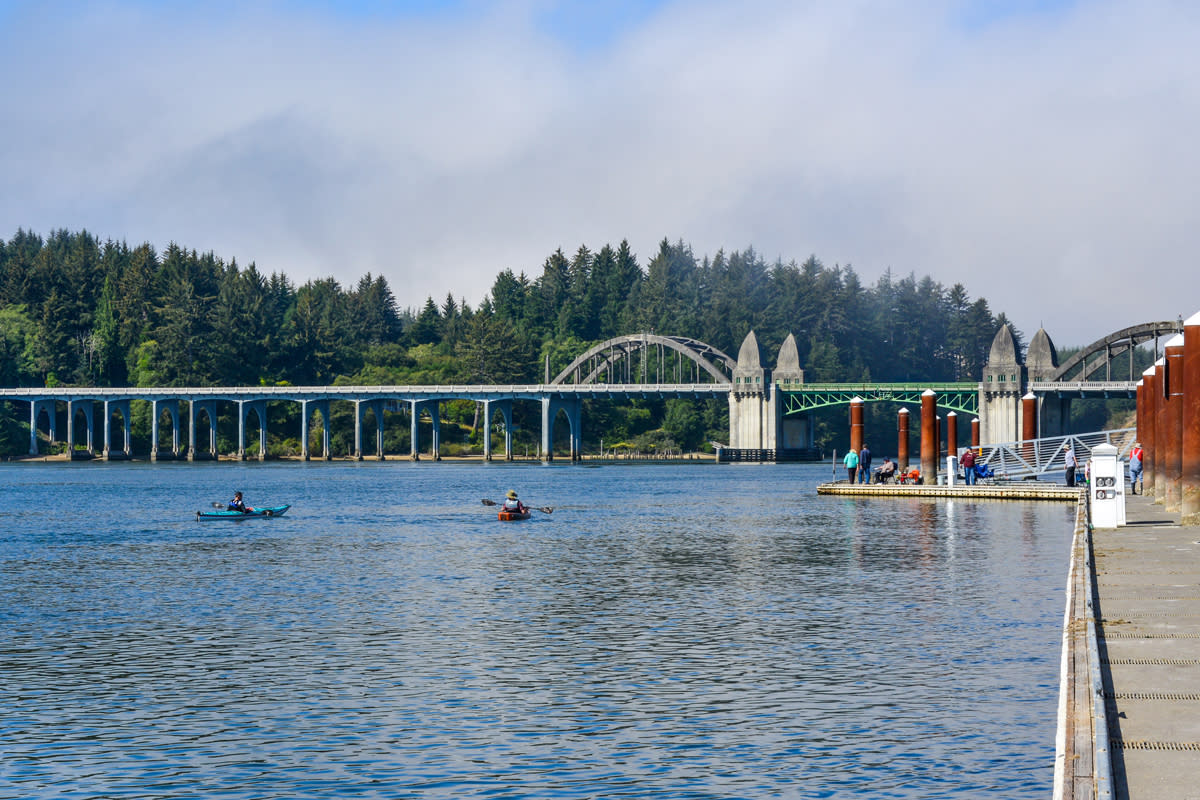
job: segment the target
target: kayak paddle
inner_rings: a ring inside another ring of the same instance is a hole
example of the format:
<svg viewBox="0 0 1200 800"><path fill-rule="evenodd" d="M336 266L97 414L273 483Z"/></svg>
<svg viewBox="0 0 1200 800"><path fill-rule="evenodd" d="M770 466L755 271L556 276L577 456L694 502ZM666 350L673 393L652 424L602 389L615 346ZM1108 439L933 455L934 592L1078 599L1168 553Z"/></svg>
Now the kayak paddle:
<svg viewBox="0 0 1200 800"><path fill-rule="evenodd" d="M537 510L543 513L550 514L554 511L554 507L548 506L542 507L527 507L529 508ZM484 497L481 501L484 506L496 506L502 504Z"/></svg>

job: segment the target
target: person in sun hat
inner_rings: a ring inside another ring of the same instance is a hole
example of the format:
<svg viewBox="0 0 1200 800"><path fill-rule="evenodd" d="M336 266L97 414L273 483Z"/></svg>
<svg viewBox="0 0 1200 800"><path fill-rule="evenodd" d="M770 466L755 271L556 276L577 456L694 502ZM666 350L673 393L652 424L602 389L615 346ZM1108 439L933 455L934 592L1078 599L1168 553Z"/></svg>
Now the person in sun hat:
<svg viewBox="0 0 1200 800"><path fill-rule="evenodd" d="M509 490L506 494L506 498L503 505L503 510L512 512L523 513L527 511L528 507L523 504L518 498L517 493L513 490Z"/></svg>

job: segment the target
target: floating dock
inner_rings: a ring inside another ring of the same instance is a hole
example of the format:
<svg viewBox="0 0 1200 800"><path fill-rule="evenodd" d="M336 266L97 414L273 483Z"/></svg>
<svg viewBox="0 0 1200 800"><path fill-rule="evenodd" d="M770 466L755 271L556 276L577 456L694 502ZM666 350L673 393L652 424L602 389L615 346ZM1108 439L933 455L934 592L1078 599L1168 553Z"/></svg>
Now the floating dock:
<svg viewBox="0 0 1200 800"><path fill-rule="evenodd" d="M1032 481L1018 481L970 486L963 484L947 485L893 484L853 484L841 481L822 484L817 488L818 495L829 495L875 497L930 497L968 499L1029 500L1044 500L1064 502L1078 502L1083 488Z"/></svg>
<svg viewBox="0 0 1200 800"><path fill-rule="evenodd" d="M1056 798L1063 800L1091 800L1096 796L1153 800L1200 797L1196 779L1200 772L1200 527L1182 525L1179 512L1168 512L1150 496L1126 496L1126 526L1089 531L1085 523L1078 524L1072 578L1074 602L1068 600L1063 705L1060 721Z"/></svg>

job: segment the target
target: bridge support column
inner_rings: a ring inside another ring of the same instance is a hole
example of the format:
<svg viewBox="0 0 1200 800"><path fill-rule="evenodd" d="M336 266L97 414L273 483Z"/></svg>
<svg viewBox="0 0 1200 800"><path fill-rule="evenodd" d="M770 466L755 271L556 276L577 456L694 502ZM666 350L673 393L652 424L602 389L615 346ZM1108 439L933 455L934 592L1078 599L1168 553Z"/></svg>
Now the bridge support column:
<svg viewBox="0 0 1200 800"><path fill-rule="evenodd" d="M195 400L190 402L189 416L190 420L189 431L189 444L187 460L192 461L208 458L215 461L219 459L217 448L217 400ZM201 413L206 414L209 422L209 454L205 456L197 452L196 432L199 418Z"/></svg>
<svg viewBox="0 0 1200 800"><path fill-rule="evenodd" d="M1184 353L1182 365L1183 396L1181 417L1182 423L1181 458L1181 521L1183 525L1200 525L1200 313L1186 320L1184 331Z"/></svg>
<svg viewBox="0 0 1200 800"><path fill-rule="evenodd" d="M327 461L331 460L330 443L329 400L317 400L313 401L305 400L301 402L302 421L301 430L301 455L303 460L310 460L311 456L309 445L311 415L314 409L321 415L322 427L322 452L321 459Z"/></svg>
<svg viewBox="0 0 1200 800"><path fill-rule="evenodd" d="M304 462L310 460L309 447L309 401L301 400L301 433L300 437L301 451L301 458Z"/></svg>
<svg viewBox="0 0 1200 800"><path fill-rule="evenodd" d="M258 456L259 460L265 460L267 439L266 412L266 400L257 400L255 401L238 401L239 413L238 436L237 460L242 461L246 460L246 423L249 413L254 412L258 418L259 428L259 437Z"/></svg>
<svg viewBox="0 0 1200 800"><path fill-rule="evenodd" d="M484 442L484 456L486 461L492 461L491 436L492 417L497 409L501 412L504 422L504 434L505 438L504 453L506 461L513 461L512 444L512 400L484 400L485 431Z"/></svg>
<svg viewBox="0 0 1200 800"><path fill-rule="evenodd" d="M907 408L902 407L898 413L897 468L900 473L907 472L909 465L909 441L910 413Z"/></svg>
<svg viewBox="0 0 1200 800"><path fill-rule="evenodd" d="M436 400L432 400L427 403L430 412L431 422L431 455L434 461L440 461L440 402Z"/></svg>
<svg viewBox="0 0 1200 800"><path fill-rule="evenodd" d="M56 442L56 405L54 400L50 399L30 400L30 455L38 455L37 427L40 414L45 411L48 417L48 438L51 443Z"/></svg>
<svg viewBox="0 0 1200 800"><path fill-rule="evenodd" d="M1038 430L1040 438L1069 435L1070 431L1070 416L1071 402L1070 398L1060 398L1044 396L1038 399Z"/></svg>
<svg viewBox="0 0 1200 800"><path fill-rule="evenodd" d="M68 400L68 427L67 434L68 444L67 451L68 461L76 458L74 427L75 413L79 411L83 412L86 434L86 442L85 451L88 456L94 456L95 452L94 443L94 404L92 400Z"/></svg>
<svg viewBox="0 0 1200 800"><path fill-rule="evenodd" d="M384 402L380 400L368 400L364 401L355 401L355 451L354 458L360 461L364 459L363 446L363 430L366 412L373 411L376 419L376 456L378 460L385 460L383 443L384 435L384 427L383 412Z"/></svg>
<svg viewBox="0 0 1200 800"><path fill-rule="evenodd" d="M1166 432L1165 463L1166 474L1164 498L1164 507L1169 512L1175 513L1181 510L1183 413L1183 383L1184 339L1181 334L1167 341L1165 349L1166 407L1167 428Z"/></svg>
<svg viewBox="0 0 1200 800"><path fill-rule="evenodd" d="M921 480L923 485L936 485L938 481L937 444L936 416L937 396L935 392L927 389L922 395L921 420Z"/></svg>
<svg viewBox="0 0 1200 800"><path fill-rule="evenodd" d="M491 406L492 400L482 400L484 422L483 420L483 457L485 462L489 462L492 460L491 445Z"/></svg>
<svg viewBox="0 0 1200 800"><path fill-rule="evenodd" d="M151 461L159 461L162 457L159 452L160 416L164 409L168 412L171 418L171 431L172 435L171 458L178 458L180 449L180 430L179 401L175 399L152 399L151 404L151 444L150 457Z"/></svg>
<svg viewBox="0 0 1200 800"><path fill-rule="evenodd" d="M354 436L354 451L353 456L354 460L359 461L363 460L362 446L363 426L364 402L357 399L354 403L354 415L355 419Z"/></svg>
<svg viewBox="0 0 1200 800"><path fill-rule="evenodd" d="M257 413L259 424L259 430L258 455L260 461L265 461L268 451L267 401L263 400L253 404L253 410Z"/></svg>
<svg viewBox="0 0 1200 800"><path fill-rule="evenodd" d="M107 400L103 402L104 415L102 460L111 460L113 454L112 447L111 414L114 409L121 413L123 422L123 440L120 455L124 458L129 458L130 454L131 431L130 410L131 400Z"/></svg>
<svg viewBox="0 0 1200 800"><path fill-rule="evenodd" d="M382 461L386 459L384 447L384 411L385 403L381 400L375 400L372 405L376 418L376 451L378 460Z"/></svg>
<svg viewBox="0 0 1200 800"><path fill-rule="evenodd" d="M542 430L541 459L548 462L554 460L552 448L554 424L560 409L566 413L570 430L569 443L570 452L569 457L573 462L581 459L581 420L582 400L575 398L545 397L542 401Z"/></svg>
<svg viewBox="0 0 1200 800"><path fill-rule="evenodd" d="M431 434L432 438L431 457L436 461L440 460L440 427L439 412L440 402L436 400L424 400L420 401L410 401L411 411L411 436L410 457L415 461L420 459L419 442L419 423L421 410L428 410L431 418Z"/></svg>
<svg viewBox="0 0 1200 800"><path fill-rule="evenodd" d="M409 401L410 409L410 459L414 461L419 460L419 418L423 405L421 401Z"/></svg>

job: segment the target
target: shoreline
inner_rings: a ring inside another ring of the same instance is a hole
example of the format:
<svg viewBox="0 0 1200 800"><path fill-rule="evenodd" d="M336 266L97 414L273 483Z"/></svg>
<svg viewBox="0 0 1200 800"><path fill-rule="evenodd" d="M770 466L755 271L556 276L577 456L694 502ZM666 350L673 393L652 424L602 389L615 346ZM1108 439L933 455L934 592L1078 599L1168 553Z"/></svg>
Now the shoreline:
<svg viewBox="0 0 1200 800"><path fill-rule="evenodd" d="M591 463L596 464L644 463L716 463L716 454L700 453L688 453L668 456L650 455L609 456L585 455L573 463L569 457L557 457L547 462L533 456L514 456L512 460L505 460L502 455L487 461L482 454L454 455L443 455L438 458L423 453L417 458L398 453L386 455L381 460L378 456L368 455L358 458L352 456L310 457L307 461L313 463L334 462L387 462L434 463L439 462L493 464ZM297 455L269 456L262 458L256 455L239 459L235 454L222 454L215 458L206 456L189 461L186 457L161 457L153 460L148 456L119 456L106 459L101 455L69 457L65 454L5 456L0 457L1 463L87 463L91 462L140 463L209 463L218 462L249 463L284 462L305 463L305 459Z"/></svg>

